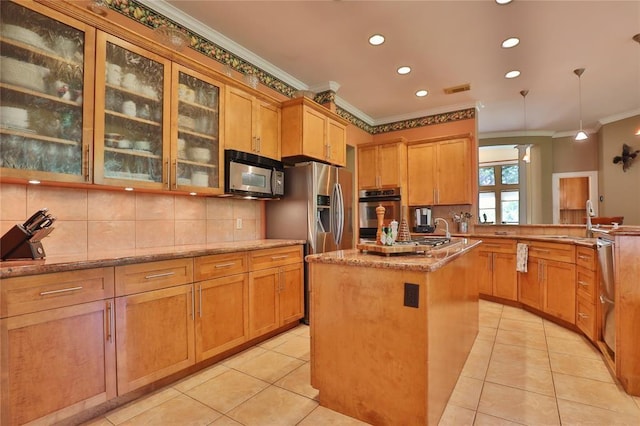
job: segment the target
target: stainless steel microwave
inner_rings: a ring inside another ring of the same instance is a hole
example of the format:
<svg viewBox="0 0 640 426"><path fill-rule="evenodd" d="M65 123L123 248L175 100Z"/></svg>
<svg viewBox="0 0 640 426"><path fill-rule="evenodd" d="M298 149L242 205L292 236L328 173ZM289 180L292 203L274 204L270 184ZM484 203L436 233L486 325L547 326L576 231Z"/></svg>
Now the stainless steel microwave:
<svg viewBox="0 0 640 426"><path fill-rule="evenodd" d="M225 194L250 198L278 198L284 195L284 167L282 162L253 154L232 150L225 150Z"/></svg>

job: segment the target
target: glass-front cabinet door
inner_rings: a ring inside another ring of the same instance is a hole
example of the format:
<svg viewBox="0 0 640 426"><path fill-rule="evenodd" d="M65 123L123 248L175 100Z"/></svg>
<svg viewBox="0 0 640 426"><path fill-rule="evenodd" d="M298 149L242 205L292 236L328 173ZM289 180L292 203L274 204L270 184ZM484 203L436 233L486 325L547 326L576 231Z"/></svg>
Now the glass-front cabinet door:
<svg viewBox="0 0 640 426"><path fill-rule="evenodd" d="M172 189L216 194L223 192L222 175L220 168L222 162L223 150L220 144L220 125L219 112L221 107L220 100L224 98L221 92L223 85L207 76L174 63L172 74L172 122L177 124L171 128L172 158L171 185Z"/></svg>
<svg viewBox="0 0 640 426"><path fill-rule="evenodd" d="M159 189L170 189L169 126L168 112L170 104L171 64L169 60L105 33L97 31L96 58L95 155L94 181L98 183L131 187Z"/></svg>
<svg viewBox="0 0 640 426"><path fill-rule="evenodd" d="M91 150L93 134L93 120L94 64L95 29L36 3L24 5L2 0L0 6L0 178L90 183Z"/></svg>

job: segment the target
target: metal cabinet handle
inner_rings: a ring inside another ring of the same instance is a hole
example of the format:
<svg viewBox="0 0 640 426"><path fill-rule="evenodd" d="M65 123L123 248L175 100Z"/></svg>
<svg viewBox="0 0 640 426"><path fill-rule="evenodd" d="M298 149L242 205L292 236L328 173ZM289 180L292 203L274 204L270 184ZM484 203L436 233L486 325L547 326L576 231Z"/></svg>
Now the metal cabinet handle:
<svg viewBox="0 0 640 426"><path fill-rule="evenodd" d="M169 189L170 189L170 162L167 158L165 165L166 169L166 188Z"/></svg>
<svg viewBox="0 0 640 426"><path fill-rule="evenodd" d="M578 283L581 286L585 286L585 287L589 286L589 283L582 281L579 280Z"/></svg>
<svg viewBox="0 0 640 426"><path fill-rule="evenodd" d="M585 319L590 317L588 316L590 315L579 312L578 315L579 317Z"/></svg>
<svg viewBox="0 0 640 426"><path fill-rule="evenodd" d="M189 291L191 296L191 314L192 320L195 320L195 296L193 288L193 286L192 286Z"/></svg>
<svg viewBox="0 0 640 426"><path fill-rule="evenodd" d="M591 257L590 256L582 255L578 255L579 260L580 259L587 260Z"/></svg>
<svg viewBox="0 0 640 426"><path fill-rule="evenodd" d="M112 342L112 319L113 311L111 302L107 302L107 337L106 335L107 341Z"/></svg>
<svg viewBox="0 0 640 426"><path fill-rule="evenodd" d="M288 258L288 255L281 255L279 256L271 256L271 260L275 260L284 259Z"/></svg>
<svg viewBox="0 0 640 426"><path fill-rule="evenodd" d="M175 173L174 178L174 188L176 188L177 190L178 185L177 180L178 182L178 164L177 159L174 163L174 169Z"/></svg>
<svg viewBox="0 0 640 426"><path fill-rule="evenodd" d="M202 285L199 285L199 317L202 318L203 307L202 302Z"/></svg>
<svg viewBox="0 0 640 426"><path fill-rule="evenodd" d="M257 152L261 153L261 138L259 135L257 138Z"/></svg>
<svg viewBox="0 0 640 426"><path fill-rule="evenodd" d="M231 267L235 265L235 262L228 262L230 263L219 264L215 265L215 268L222 268Z"/></svg>
<svg viewBox="0 0 640 426"><path fill-rule="evenodd" d="M158 278L175 275L175 272L165 272L167 273L162 273L149 275L145 276L145 279L151 279Z"/></svg>
<svg viewBox="0 0 640 426"><path fill-rule="evenodd" d="M75 287L61 289L48 291L40 292L39 295L42 296L70 292L75 291L83 289L83 287L82 286L79 286Z"/></svg>
<svg viewBox="0 0 640 426"><path fill-rule="evenodd" d="M90 149L88 145L86 145L85 148L85 160L86 164L85 173L85 181L88 182L90 181Z"/></svg>

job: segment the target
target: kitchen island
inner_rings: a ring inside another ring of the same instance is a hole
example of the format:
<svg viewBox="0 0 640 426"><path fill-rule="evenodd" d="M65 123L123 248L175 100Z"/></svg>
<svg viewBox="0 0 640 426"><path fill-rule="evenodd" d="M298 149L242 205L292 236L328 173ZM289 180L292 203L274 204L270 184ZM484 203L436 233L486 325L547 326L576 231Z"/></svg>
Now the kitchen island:
<svg viewBox="0 0 640 426"><path fill-rule="evenodd" d="M319 392L319 403L324 406L375 425L407 424L416 425L437 424L442 414L478 332L478 287L472 273L479 241L457 238L449 244L422 254L383 256L355 250L339 251L308 256L310 279L311 383Z"/></svg>

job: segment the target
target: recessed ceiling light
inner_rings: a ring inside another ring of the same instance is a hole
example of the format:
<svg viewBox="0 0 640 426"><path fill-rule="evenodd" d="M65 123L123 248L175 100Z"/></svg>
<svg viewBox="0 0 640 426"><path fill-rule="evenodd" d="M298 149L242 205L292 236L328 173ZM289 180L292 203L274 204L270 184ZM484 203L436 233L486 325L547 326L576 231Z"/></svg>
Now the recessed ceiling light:
<svg viewBox="0 0 640 426"><path fill-rule="evenodd" d="M428 91L423 89L424 90L419 90L414 94L418 97L424 97L428 95Z"/></svg>
<svg viewBox="0 0 640 426"><path fill-rule="evenodd" d="M369 42L370 44L375 46L383 44L385 40L384 36L383 36L379 34L374 34L369 38Z"/></svg>
<svg viewBox="0 0 640 426"><path fill-rule="evenodd" d="M411 72L411 68L408 66L402 66L397 69L397 73L403 75L407 74Z"/></svg>
<svg viewBox="0 0 640 426"><path fill-rule="evenodd" d="M505 5L511 3L512 0L495 0L497 4L501 5Z"/></svg>
<svg viewBox="0 0 640 426"><path fill-rule="evenodd" d="M502 42L502 47L505 48L510 48L514 47L518 45L520 41L519 38L515 37L511 37L506 39Z"/></svg>
<svg viewBox="0 0 640 426"><path fill-rule="evenodd" d="M518 77L521 74L520 71L516 70L511 70L513 71L510 71L505 74L505 78L511 79L514 78Z"/></svg>

